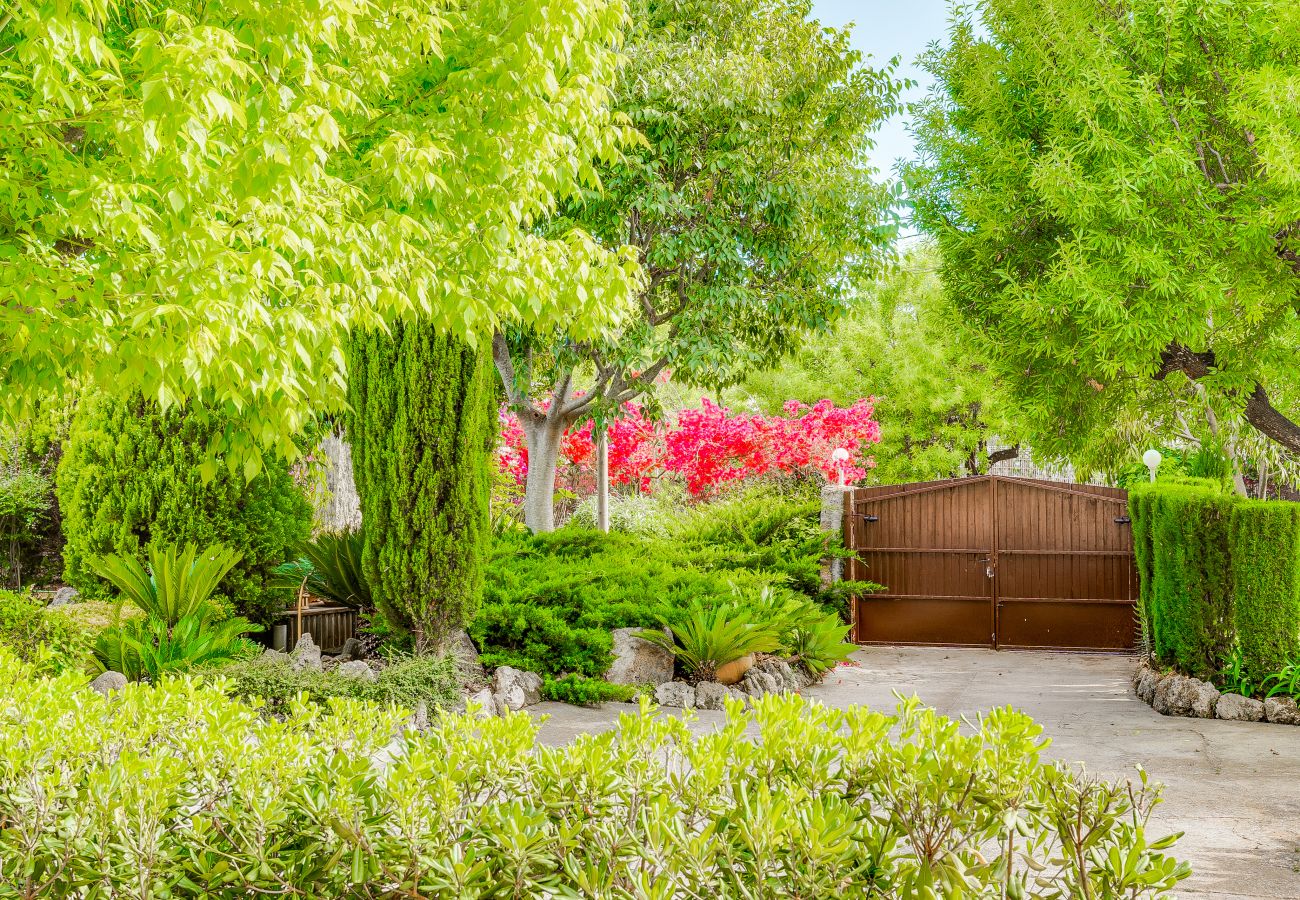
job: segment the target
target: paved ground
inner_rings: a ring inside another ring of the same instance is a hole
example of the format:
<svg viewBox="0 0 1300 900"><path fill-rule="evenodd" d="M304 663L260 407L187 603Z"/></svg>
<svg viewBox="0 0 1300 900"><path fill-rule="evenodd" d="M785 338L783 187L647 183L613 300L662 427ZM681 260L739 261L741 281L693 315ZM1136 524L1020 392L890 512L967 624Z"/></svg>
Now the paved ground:
<svg viewBox="0 0 1300 900"><path fill-rule="evenodd" d="M1132 695L1129 686L1134 661L1122 656L917 648L870 648L857 653L858 668L841 668L824 684L806 692L829 705L865 704L883 709L894 706L893 692L914 693L946 715L970 715L997 705L1013 705L1035 716L1053 739L1051 756L1083 764L1091 772L1111 776L1127 776L1138 763L1166 786L1165 802L1157 812L1157 822L1169 831L1186 831L1177 852L1192 863L1195 873L1179 893L1184 897L1300 900L1300 727L1161 717ZM591 711L548 702L534 709L551 715L540 736L545 743L565 743L578 733L611 728L621 705ZM712 727L721 714L700 712L700 728Z"/></svg>

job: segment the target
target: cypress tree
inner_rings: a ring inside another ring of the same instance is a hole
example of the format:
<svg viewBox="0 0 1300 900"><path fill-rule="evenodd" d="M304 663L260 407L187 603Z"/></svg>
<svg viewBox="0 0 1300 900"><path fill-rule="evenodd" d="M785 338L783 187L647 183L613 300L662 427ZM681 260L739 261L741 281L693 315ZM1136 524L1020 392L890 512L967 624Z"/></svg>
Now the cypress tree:
<svg viewBox="0 0 1300 900"><path fill-rule="evenodd" d="M396 324L390 333L371 331L353 336L348 392L352 410L349 426L355 480L360 499L364 540L363 567L378 609L393 626L411 633L417 653L440 650L447 636L470 621L479 603L490 536L489 512L491 460L496 434L495 397L491 358L422 320Z"/></svg>

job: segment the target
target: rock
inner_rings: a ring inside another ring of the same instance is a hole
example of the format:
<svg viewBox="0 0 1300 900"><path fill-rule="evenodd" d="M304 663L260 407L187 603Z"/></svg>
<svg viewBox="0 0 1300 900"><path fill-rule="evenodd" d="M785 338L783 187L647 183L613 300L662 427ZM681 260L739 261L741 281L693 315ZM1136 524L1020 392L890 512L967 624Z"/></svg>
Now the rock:
<svg viewBox="0 0 1300 900"><path fill-rule="evenodd" d="M729 697L739 701L744 704L746 708L751 707L753 698L738 687L732 686L728 686L726 689Z"/></svg>
<svg viewBox="0 0 1300 900"><path fill-rule="evenodd" d="M492 695L492 712L495 716L504 717L512 710L505 700L501 697L497 695Z"/></svg>
<svg viewBox="0 0 1300 900"><path fill-rule="evenodd" d="M368 682L376 681L377 675L364 660L350 660L337 665L336 672L339 676L356 679Z"/></svg>
<svg viewBox="0 0 1300 900"><path fill-rule="evenodd" d="M716 682L704 681L696 685L694 704L696 708L708 710L725 710L725 700L728 695L728 687Z"/></svg>
<svg viewBox="0 0 1300 900"><path fill-rule="evenodd" d="M1264 701L1265 716L1269 722L1277 724L1292 725L1300 725L1300 706L1293 697L1270 697Z"/></svg>
<svg viewBox="0 0 1300 900"><path fill-rule="evenodd" d="M660 706L680 708L694 708L697 690L685 682L673 681L658 685L655 690L655 700Z"/></svg>
<svg viewBox="0 0 1300 900"><path fill-rule="evenodd" d="M114 671L105 671L90 683L90 688L108 699L112 694L123 689L128 682L126 677L121 673Z"/></svg>
<svg viewBox="0 0 1300 900"><path fill-rule="evenodd" d="M343 662L363 659L365 654L362 642L355 637L349 637L344 643L338 655L338 661Z"/></svg>
<svg viewBox="0 0 1300 900"><path fill-rule="evenodd" d="M453 658L458 675L463 683L480 684L487 682L488 678L486 670L480 661L479 651L466 631L462 629L454 633L449 640L448 652Z"/></svg>
<svg viewBox="0 0 1300 900"><path fill-rule="evenodd" d="M747 673L744 679L740 682L739 687L752 697L757 698L769 693L780 693L783 687L772 675L760 669L754 669Z"/></svg>
<svg viewBox="0 0 1300 900"><path fill-rule="evenodd" d="M260 659L263 663L272 664L289 662L291 658L289 654L283 651L268 648L262 654Z"/></svg>
<svg viewBox="0 0 1300 900"><path fill-rule="evenodd" d="M604 678L611 683L629 685L649 684L656 686L673 680L675 658L667 649L636 636L645 629L631 628L619 628L612 631L614 660Z"/></svg>
<svg viewBox="0 0 1300 900"><path fill-rule="evenodd" d="M1195 691L1191 705L1190 715L1201 718L1215 718L1218 701L1221 695L1220 691L1209 683L1196 679L1188 679L1194 686Z"/></svg>
<svg viewBox="0 0 1300 900"><path fill-rule="evenodd" d="M58 589L49 603L48 607L53 608L72 604L76 602L79 596L79 592L74 588L65 586Z"/></svg>
<svg viewBox="0 0 1300 900"><path fill-rule="evenodd" d="M788 663L783 660L773 658L769 658L757 667L774 679L782 691L794 692L799 689L800 685Z"/></svg>
<svg viewBox="0 0 1300 900"><path fill-rule="evenodd" d="M1135 680L1135 691L1138 697L1148 704L1152 704L1156 690L1162 678L1161 674L1143 664L1138 670Z"/></svg>
<svg viewBox="0 0 1300 900"><path fill-rule="evenodd" d="M1216 714L1219 719L1240 721L1255 722L1261 721L1264 716L1264 704L1260 701L1234 694L1223 694L1217 703Z"/></svg>
<svg viewBox="0 0 1300 900"><path fill-rule="evenodd" d="M1195 694L1190 683L1191 679L1184 676L1175 674L1162 679L1156 690L1152 705L1159 714L1170 716L1185 716L1190 714Z"/></svg>
<svg viewBox="0 0 1300 900"><path fill-rule="evenodd" d="M293 671L297 672L309 668L318 670L322 669L321 649L315 644L310 632L306 632L301 635L290 656Z"/></svg>
<svg viewBox="0 0 1300 900"><path fill-rule="evenodd" d="M536 674L523 671L507 666L502 666L495 671L493 679L493 693L508 710L518 710L535 704L541 701L542 678Z"/></svg>
<svg viewBox="0 0 1300 900"><path fill-rule="evenodd" d="M483 688L465 697L466 706L475 705L480 707L476 714L479 717L490 717L496 714L496 707L495 700L489 688Z"/></svg>

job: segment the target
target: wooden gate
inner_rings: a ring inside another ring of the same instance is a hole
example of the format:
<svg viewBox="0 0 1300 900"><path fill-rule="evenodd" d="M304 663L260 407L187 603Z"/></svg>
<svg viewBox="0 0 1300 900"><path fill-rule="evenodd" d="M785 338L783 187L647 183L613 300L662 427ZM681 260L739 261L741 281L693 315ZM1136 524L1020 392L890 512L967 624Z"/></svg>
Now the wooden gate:
<svg viewBox="0 0 1300 900"><path fill-rule="evenodd" d="M847 577L883 583L885 591L856 598L853 604L854 638L861 643L936 644L1011 648L1126 649L1134 645L1137 583L1125 490L997 476L980 477L855 489L846 493L845 538L858 557L849 563Z"/></svg>

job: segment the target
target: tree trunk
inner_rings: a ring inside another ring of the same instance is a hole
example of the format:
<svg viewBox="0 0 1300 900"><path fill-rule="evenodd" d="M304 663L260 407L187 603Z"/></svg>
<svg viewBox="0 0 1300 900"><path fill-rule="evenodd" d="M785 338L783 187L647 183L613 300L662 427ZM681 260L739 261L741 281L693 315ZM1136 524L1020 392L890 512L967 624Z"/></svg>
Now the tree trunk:
<svg viewBox="0 0 1300 900"><path fill-rule="evenodd" d="M528 466L524 504L525 524L533 533L554 531L554 504L556 468L559 458L564 429L562 424L548 420L523 423L528 453Z"/></svg>
<svg viewBox="0 0 1300 900"><path fill-rule="evenodd" d="M596 516L598 529L604 533L609 533L609 503L608 444L606 432L602 429L597 435L596 450Z"/></svg>

